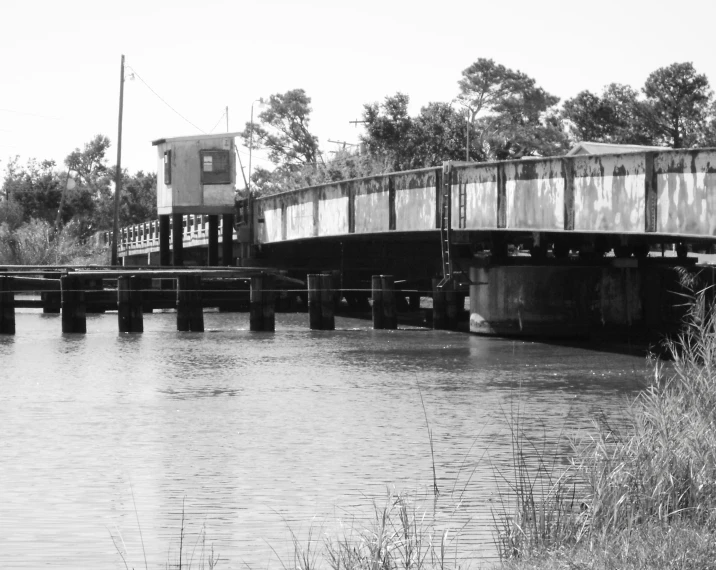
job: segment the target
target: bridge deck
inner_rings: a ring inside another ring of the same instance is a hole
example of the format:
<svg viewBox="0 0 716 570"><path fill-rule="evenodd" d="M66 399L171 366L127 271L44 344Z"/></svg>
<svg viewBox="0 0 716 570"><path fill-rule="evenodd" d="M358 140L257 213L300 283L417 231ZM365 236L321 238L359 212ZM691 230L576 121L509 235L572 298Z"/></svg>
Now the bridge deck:
<svg viewBox="0 0 716 570"><path fill-rule="evenodd" d="M654 151L607 155L590 155L471 164L451 163L438 167L337 182L256 199L251 206L252 242L268 246L288 242L346 239L405 239L421 235L428 240L440 227L443 195L448 201L448 221L453 242L469 243L493 238L517 241L548 239L578 246L585 238L599 236L613 243L672 243L693 244L716 243L716 149ZM158 251L158 231L155 221L123 229L120 256ZM186 216L183 247L205 246L208 234L206 220L200 216Z"/></svg>

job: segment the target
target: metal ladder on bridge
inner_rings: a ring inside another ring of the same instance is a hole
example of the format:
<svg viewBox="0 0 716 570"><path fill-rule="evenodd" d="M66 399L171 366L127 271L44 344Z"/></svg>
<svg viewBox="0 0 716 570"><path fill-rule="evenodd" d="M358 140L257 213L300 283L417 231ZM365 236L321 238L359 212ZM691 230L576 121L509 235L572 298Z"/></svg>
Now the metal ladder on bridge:
<svg viewBox="0 0 716 570"><path fill-rule="evenodd" d="M444 176L449 180L443 182L440 195L441 196L440 233L442 260L443 277L437 285L438 289L444 289L452 280L452 276L453 266L451 256L451 226L450 222L451 208L451 183L450 179L451 170L445 169Z"/></svg>
<svg viewBox="0 0 716 570"><path fill-rule="evenodd" d="M451 219L452 209L452 165L448 162L444 168L441 192L440 217L440 233L443 276L437 286L439 290L449 287L453 282L456 271L465 278L465 282L469 283L469 276L456 260L453 260ZM458 182L458 190L459 226L462 230L466 225L466 185Z"/></svg>

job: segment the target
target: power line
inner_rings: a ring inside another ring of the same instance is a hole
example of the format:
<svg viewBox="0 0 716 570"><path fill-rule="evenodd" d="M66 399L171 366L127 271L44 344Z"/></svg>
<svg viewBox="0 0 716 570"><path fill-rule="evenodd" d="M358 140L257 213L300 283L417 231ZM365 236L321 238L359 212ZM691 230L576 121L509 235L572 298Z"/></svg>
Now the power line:
<svg viewBox="0 0 716 570"><path fill-rule="evenodd" d="M221 116L218 120L217 122L214 126L209 132L210 135L216 128L222 120L226 115L226 111L224 111Z"/></svg>
<svg viewBox="0 0 716 570"><path fill-rule="evenodd" d="M136 71L132 66L126 66L131 70L133 75L139 79L148 89L168 107L181 118L193 127L205 135L207 133L203 130L190 121L180 113L173 107L155 91L147 83Z"/></svg>

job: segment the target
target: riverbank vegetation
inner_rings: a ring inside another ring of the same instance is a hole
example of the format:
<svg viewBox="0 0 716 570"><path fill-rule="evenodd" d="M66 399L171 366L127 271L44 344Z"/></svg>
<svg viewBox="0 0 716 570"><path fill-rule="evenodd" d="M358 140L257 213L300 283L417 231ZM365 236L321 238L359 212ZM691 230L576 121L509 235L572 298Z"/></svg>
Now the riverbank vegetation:
<svg viewBox="0 0 716 570"><path fill-rule="evenodd" d="M0 264L10 265L81 264L95 263L104 264L109 262L107 247L95 239L96 232L111 229L114 212L114 200L112 186L115 175L115 169L109 166L106 154L110 145L109 139L98 134L81 149L77 148L66 157L63 170L58 169L54 161L30 159L24 166L16 157L6 165L0 201ZM132 175L125 171L119 211L120 226L142 222L156 217L156 175L139 172Z"/></svg>
<svg viewBox="0 0 716 570"><path fill-rule="evenodd" d="M508 491L511 507L500 512L496 518L496 540L504 566L513 570L542 569L611 569L715 568L716 552L716 319L711 308L712 290L703 290L694 294L683 332L667 346L671 362L654 361L651 382L630 407L628 429L617 430L604 421L598 422L592 435L574 443L574 456L571 466L557 474L547 458L541 458L536 466L526 461L525 441L518 432L514 436L515 476Z"/></svg>

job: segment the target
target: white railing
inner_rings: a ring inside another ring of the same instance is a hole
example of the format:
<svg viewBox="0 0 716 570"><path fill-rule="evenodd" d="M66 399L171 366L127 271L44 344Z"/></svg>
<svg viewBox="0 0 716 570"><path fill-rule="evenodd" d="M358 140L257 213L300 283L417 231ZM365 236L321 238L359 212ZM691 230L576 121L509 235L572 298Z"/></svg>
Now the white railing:
<svg viewBox="0 0 716 570"><path fill-rule="evenodd" d="M148 250L159 250L159 220L153 220L142 223L124 227L119 230L121 238L118 247L118 253L123 254L138 253ZM183 244L188 247L208 244L209 228L208 215L183 215L182 219L183 233ZM113 232L109 231L100 233L98 240L106 245L111 244ZM219 243L223 242L223 216L219 216L218 225L218 239ZM169 238L170 246L173 242L173 218L169 217L170 225ZM232 231L234 241L238 238L236 228Z"/></svg>

